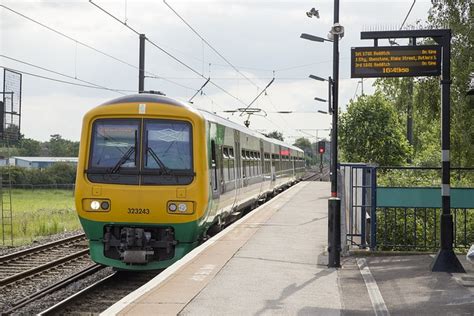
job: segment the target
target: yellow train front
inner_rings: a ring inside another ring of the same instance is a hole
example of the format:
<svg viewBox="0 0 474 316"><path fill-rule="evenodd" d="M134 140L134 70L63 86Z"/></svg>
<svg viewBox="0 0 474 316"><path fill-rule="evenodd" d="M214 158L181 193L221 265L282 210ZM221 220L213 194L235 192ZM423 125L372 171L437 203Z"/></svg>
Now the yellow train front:
<svg viewBox="0 0 474 316"><path fill-rule="evenodd" d="M82 225L89 240L91 257L95 262L121 269L145 270L165 268L181 258L201 241L209 229L217 231L234 218L242 215L244 211L282 187L287 186L301 177L304 167L303 152L299 149L265 137L207 112L196 110L184 103L162 96L147 94L137 94L116 99L95 108L86 114L83 121L76 185L76 208Z"/></svg>

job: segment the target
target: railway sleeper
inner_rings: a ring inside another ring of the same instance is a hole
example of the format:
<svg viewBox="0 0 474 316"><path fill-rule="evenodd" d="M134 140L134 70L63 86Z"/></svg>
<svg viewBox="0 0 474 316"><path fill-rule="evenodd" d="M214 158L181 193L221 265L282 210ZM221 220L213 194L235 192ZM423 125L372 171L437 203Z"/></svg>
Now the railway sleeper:
<svg viewBox="0 0 474 316"><path fill-rule="evenodd" d="M109 258L120 260L127 264L146 264L152 261L168 260L174 258L175 247L178 243L174 238L174 231L172 227L139 227L117 226L105 226L104 236L103 240L104 246L104 255Z"/></svg>

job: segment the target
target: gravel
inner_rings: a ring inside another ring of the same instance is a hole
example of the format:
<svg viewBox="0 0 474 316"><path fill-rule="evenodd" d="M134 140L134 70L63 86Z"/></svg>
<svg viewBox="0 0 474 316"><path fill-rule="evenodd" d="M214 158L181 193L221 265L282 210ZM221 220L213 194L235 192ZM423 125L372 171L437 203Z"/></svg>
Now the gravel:
<svg viewBox="0 0 474 316"><path fill-rule="evenodd" d="M72 231L69 231L48 236L44 236L36 238L31 244L16 247L12 247L0 246L0 256L1 256L16 252L44 244L51 242L69 237L83 233L83 231L81 230L76 230Z"/></svg>
<svg viewBox="0 0 474 316"><path fill-rule="evenodd" d="M30 305L25 306L11 315L33 315L37 314L54 305L74 294L97 282L102 279L114 273L112 268L108 267L101 270L94 274L73 283L64 288L54 292L34 302Z"/></svg>

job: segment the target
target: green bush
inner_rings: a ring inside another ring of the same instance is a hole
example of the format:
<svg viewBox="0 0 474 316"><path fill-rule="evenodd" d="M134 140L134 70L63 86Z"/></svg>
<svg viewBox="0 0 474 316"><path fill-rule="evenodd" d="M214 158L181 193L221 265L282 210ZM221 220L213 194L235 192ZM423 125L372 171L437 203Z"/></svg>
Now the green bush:
<svg viewBox="0 0 474 316"><path fill-rule="evenodd" d="M0 167L0 174L5 175L9 174L12 182L15 186L28 185L43 185L66 184L71 184L75 182L76 172L76 168L73 164L67 163L57 163L48 168L42 169L31 169L14 166L10 166Z"/></svg>

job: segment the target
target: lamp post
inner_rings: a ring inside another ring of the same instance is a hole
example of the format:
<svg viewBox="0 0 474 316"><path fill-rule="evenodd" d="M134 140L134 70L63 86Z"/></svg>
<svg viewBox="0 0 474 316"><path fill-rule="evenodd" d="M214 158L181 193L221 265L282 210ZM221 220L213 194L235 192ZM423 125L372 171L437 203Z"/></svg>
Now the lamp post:
<svg viewBox="0 0 474 316"><path fill-rule="evenodd" d="M334 0L334 23L329 33L330 38L328 39L304 33L300 37L304 39L319 42L329 41L333 43L333 73L331 85L332 87L332 106L329 107L332 112L331 154L331 197L328 202L328 267L340 267L341 236L340 234L341 202L337 195L337 157L338 153L337 148L338 128L337 124L338 118L338 97L339 75L339 39L344 36L344 27L339 24L339 0ZM312 78L317 80L321 77L313 76Z"/></svg>

